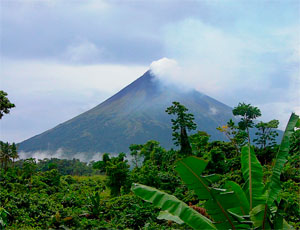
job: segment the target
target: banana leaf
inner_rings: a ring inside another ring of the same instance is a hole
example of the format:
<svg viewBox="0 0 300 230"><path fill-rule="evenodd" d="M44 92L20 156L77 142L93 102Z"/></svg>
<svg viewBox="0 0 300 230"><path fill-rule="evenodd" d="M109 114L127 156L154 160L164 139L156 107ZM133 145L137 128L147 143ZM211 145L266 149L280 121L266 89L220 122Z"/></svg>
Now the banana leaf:
<svg viewBox="0 0 300 230"><path fill-rule="evenodd" d="M211 199L207 200L204 206L207 211L208 214L213 218L215 226L219 229L237 229L235 225L239 223L232 216L228 211L228 210L232 209L237 208L238 204L236 203L235 198L234 192L229 192L220 190L213 188L211 190Z"/></svg>
<svg viewBox="0 0 300 230"><path fill-rule="evenodd" d="M264 230L268 224L268 210L272 210L274 205L274 201L278 198L278 195L281 189L280 175L285 163L286 163L289 152L290 143L290 139L295 127L299 124L299 116L292 113L283 136L281 144L278 151L273 169L270 181L264 189L266 192L266 197L264 201L260 206L256 207L256 211L251 213L251 218L254 222L254 227L262 227Z"/></svg>
<svg viewBox="0 0 300 230"><path fill-rule="evenodd" d="M274 225L274 229L290 230L293 230L294 228L286 222L284 218L283 219L282 215L277 214L275 218Z"/></svg>
<svg viewBox="0 0 300 230"><path fill-rule="evenodd" d="M239 207L239 203L235 202L235 197L234 192L227 192L226 189L220 189L212 188L211 185L213 180L206 176L201 176L201 174L204 170L207 164L207 162L197 157L191 156L177 162L176 170L189 189L193 189L198 196L200 200L207 200L205 204L205 208L214 221L215 225L218 229L235 229L235 225L236 221L234 219L227 210L230 209Z"/></svg>
<svg viewBox="0 0 300 230"><path fill-rule="evenodd" d="M262 227L262 229L271 229L270 225L267 218L268 213L267 212L267 207L263 204L259 204L250 211L250 218L252 221L254 226L257 227Z"/></svg>
<svg viewBox="0 0 300 230"><path fill-rule="evenodd" d="M157 219L158 219L162 220L160 219L169 220L175 222L178 224L183 224L184 222L177 216L175 216L171 214L167 211L160 211L159 215L158 215Z"/></svg>
<svg viewBox="0 0 300 230"><path fill-rule="evenodd" d="M294 129L299 122L299 118L296 114L292 113L283 136L281 144L278 152L276 158L270 181L267 188L267 195L266 204L270 207L274 202L276 200L279 193L281 189L280 176L283 167L287 160L287 157L289 153L290 141L290 139L294 130Z"/></svg>
<svg viewBox="0 0 300 230"><path fill-rule="evenodd" d="M174 216L178 217L179 219L183 221L191 227L195 229L216 229L212 221L207 218L196 211L183 202L179 200L174 196L163 192L151 187L139 184L133 184L131 189L136 195L149 202L153 203L156 207L160 208L164 211L166 211Z"/></svg>
<svg viewBox="0 0 300 230"><path fill-rule="evenodd" d="M192 156L191 156L177 162L176 169L175 169L179 174L183 181L184 181L188 188L194 190L196 194L199 198L201 200L206 200L210 198L210 196L211 198L209 185L211 184L209 179L206 178L201 176L202 173L207 165L207 161L205 161L199 158Z"/></svg>
<svg viewBox="0 0 300 230"><path fill-rule="evenodd" d="M249 209L252 210L252 208L264 202L265 197L263 196L264 192L263 177L263 172L262 167L256 156L254 152L253 147L247 145L242 148L241 154L241 158L242 172L245 182L244 189L248 198L249 202Z"/></svg>
<svg viewBox="0 0 300 230"><path fill-rule="evenodd" d="M211 183L214 183L220 180L221 179L220 176L219 176L216 174L209 174L211 175L206 175L201 177L207 180Z"/></svg>
<svg viewBox="0 0 300 230"><path fill-rule="evenodd" d="M295 127L300 128L300 120L299 118L295 125ZM298 115L298 117L299 117L299 116Z"/></svg>
<svg viewBox="0 0 300 230"><path fill-rule="evenodd" d="M235 214L244 216L249 214L250 209L249 204L249 202L244 192L240 186L236 183L232 181L229 181L225 183L225 188L229 191L234 191L234 198L236 202L237 202L239 207L234 209L231 209L231 212L235 213Z"/></svg>

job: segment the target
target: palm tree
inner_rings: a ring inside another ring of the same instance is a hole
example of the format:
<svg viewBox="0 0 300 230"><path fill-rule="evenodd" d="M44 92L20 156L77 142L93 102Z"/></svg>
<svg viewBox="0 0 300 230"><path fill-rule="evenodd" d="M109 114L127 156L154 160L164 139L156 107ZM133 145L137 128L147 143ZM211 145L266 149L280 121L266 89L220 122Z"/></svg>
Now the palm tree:
<svg viewBox="0 0 300 230"><path fill-rule="evenodd" d="M13 167L14 165L15 159L19 158L19 156L17 150L17 148L14 142L10 147L11 151L11 159L12 157Z"/></svg>
<svg viewBox="0 0 300 230"><path fill-rule="evenodd" d="M1 168L5 167L4 166L4 154L2 148L3 143L4 142L0 141L0 156Z"/></svg>
<svg viewBox="0 0 300 230"><path fill-rule="evenodd" d="M11 148L9 143L8 142L6 143L2 142L0 143L1 147L1 152L0 150L1 155L0 156L2 168L4 168L4 171L7 171L8 165L11 160Z"/></svg>
<svg viewBox="0 0 300 230"><path fill-rule="evenodd" d="M19 156L17 152L17 149L15 143L11 144L7 143L9 142L3 143L5 142L0 142L0 156L1 168L4 168L4 171L7 171L8 166L10 162L13 162L13 165L15 159L19 158Z"/></svg>

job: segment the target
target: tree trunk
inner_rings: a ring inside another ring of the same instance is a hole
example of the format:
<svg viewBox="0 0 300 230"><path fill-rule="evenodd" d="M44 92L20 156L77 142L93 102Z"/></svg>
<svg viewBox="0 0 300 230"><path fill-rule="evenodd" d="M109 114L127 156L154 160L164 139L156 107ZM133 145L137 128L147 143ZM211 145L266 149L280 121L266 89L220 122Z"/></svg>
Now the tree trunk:
<svg viewBox="0 0 300 230"><path fill-rule="evenodd" d="M189 142L188 136L186 130L186 128L185 127L181 127L181 150L180 150L183 155L192 155L192 149Z"/></svg>

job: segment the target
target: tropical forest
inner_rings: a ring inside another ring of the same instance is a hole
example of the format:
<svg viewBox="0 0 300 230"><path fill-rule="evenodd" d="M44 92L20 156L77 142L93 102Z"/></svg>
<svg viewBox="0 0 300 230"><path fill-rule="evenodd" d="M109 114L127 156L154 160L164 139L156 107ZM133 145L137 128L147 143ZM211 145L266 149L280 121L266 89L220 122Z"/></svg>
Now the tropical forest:
<svg viewBox="0 0 300 230"><path fill-rule="evenodd" d="M179 101L173 101L163 112L167 114L171 125L174 147L169 149L162 147L159 140L150 140L142 144L131 143L128 147L128 152L112 153L102 153L102 159L85 162L75 158L71 159L47 158L42 159L28 158L21 158L17 143L0 142L0 229L130 229L145 230L168 229L300 229L299 189L300 181L299 167L300 163L300 117L293 112L284 131L278 130L279 121L275 119L268 122L260 122L261 110L257 107L241 102L231 110L233 118L218 127L216 131L223 135L227 140L212 140L209 134L196 125L194 117L189 108ZM0 91L1 101L1 118L14 110L15 105L11 103L4 91Z"/></svg>

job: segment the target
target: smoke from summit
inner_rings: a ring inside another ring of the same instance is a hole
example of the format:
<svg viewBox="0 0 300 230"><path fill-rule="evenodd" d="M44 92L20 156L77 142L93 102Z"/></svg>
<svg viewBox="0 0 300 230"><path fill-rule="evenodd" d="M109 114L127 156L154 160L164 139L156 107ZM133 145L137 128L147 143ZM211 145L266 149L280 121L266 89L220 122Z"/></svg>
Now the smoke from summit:
<svg viewBox="0 0 300 230"><path fill-rule="evenodd" d="M151 73L155 76L157 80L159 80L161 84L166 85L173 85L182 90L187 90L195 88L191 86L190 81L186 81L185 77L183 74L182 68L179 65L176 60L164 57L164 58L158 60L151 63L150 68Z"/></svg>

